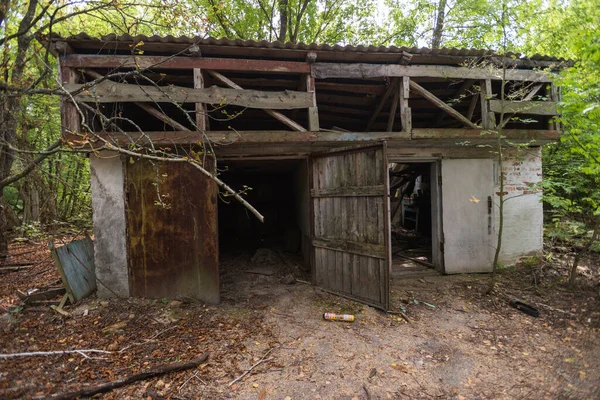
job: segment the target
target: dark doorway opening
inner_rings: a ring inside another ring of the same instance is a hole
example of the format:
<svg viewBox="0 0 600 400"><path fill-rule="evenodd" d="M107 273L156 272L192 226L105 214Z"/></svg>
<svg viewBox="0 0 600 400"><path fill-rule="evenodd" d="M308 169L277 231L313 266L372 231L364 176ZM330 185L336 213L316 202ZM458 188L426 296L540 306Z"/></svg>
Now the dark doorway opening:
<svg viewBox="0 0 600 400"><path fill-rule="evenodd" d="M412 163L390 163L390 190L392 241L392 275L397 276L408 276L434 273L434 265L432 244L433 228L432 217L437 208L431 206L436 204L436 200L431 198L435 195L433 188L434 163L422 162Z"/></svg>
<svg viewBox="0 0 600 400"><path fill-rule="evenodd" d="M282 160L233 160L220 162L217 166L220 178L237 191L265 217L262 223L234 198L220 194L218 209L219 221L220 274L222 298L237 301L251 301L267 293L262 293L270 287L282 283L293 283L296 279L307 280L310 275L308 257L310 234L308 207L308 183L307 164L305 159L286 159Z"/></svg>

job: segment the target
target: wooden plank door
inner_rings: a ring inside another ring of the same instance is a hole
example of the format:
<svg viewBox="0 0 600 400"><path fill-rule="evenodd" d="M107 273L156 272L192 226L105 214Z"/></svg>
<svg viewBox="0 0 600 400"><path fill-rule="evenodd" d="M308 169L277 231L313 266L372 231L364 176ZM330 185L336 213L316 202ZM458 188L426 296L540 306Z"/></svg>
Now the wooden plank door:
<svg viewBox="0 0 600 400"><path fill-rule="evenodd" d="M382 309L389 309L389 279L391 267L390 225L389 208L389 176L385 143L377 146L345 151L332 152L311 157L310 173L313 223L312 255L313 277L315 284L327 290Z"/></svg>
<svg viewBox="0 0 600 400"><path fill-rule="evenodd" d="M494 193L493 159L453 159L451 160L442 160L442 211L444 246L444 262L445 272L449 274L476 272L490 272L492 268L493 254L495 246L495 239L493 223L493 207L491 203Z"/></svg>
<svg viewBox="0 0 600 400"><path fill-rule="evenodd" d="M219 303L217 187L215 183L187 163L159 163L140 159L126 163L126 206L130 292L132 296L154 298L178 298L189 297L212 304ZM209 170L214 171L214 160L204 163Z"/></svg>

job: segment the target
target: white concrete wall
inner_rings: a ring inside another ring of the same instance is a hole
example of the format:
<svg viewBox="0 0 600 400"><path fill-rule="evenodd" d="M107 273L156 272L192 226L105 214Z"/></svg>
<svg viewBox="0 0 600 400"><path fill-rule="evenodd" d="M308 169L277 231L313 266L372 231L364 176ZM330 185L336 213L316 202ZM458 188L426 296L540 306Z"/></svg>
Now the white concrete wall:
<svg viewBox="0 0 600 400"><path fill-rule="evenodd" d="M529 148L522 150L511 149L506 155L503 165L505 177L505 192L507 192L504 213L504 230L500 257L500 261L508 265L513 265L521 256L540 254L543 249L543 206L541 202L542 193L534 189L530 185L538 183L542 180L542 167L541 148ZM495 224L497 228L499 221L499 212L496 206ZM495 190L499 192L499 185L496 185Z"/></svg>
<svg viewBox="0 0 600 400"><path fill-rule="evenodd" d="M115 153L106 151L90 157L93 219L94 229L94 254L98 293L98 297L129 297L129 279L127 259L124 181L124 167L120 156Z"/></svg>

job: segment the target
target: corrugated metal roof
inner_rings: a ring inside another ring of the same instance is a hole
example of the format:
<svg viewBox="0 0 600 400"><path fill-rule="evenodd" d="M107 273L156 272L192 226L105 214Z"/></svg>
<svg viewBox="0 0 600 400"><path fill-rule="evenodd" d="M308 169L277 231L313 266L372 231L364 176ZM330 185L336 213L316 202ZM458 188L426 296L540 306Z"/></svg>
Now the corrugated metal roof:
<svg viewBox="0 0 600 400"><path fill-rule="evenodd" d="M251 49L263 49L301 51L311 51L333 53L348 53L390 55L400 54L404 52L419 56L430 57L442 56L443 57L472 58L497 56L496 51L480 49L446 48L435 50L427 48L387 46L343 45L333 45L312 43L308 44L302 43L259 41L249 40L206 37L208 38L183 36L175 37L170 35L164 36L152 36L140 35L134 36L127 34L121 35L111 34L100 37L93 37L84 32L79 34L64 38L53 36L51 40L65 40L70 43L79 43L85 48L85 43L100 45L107 50L110 45L129 44L144 42L144 44L181 45L188 46L192 45L205 46L232 47ZM566 59L537 54L527 57L518 53L510 53L506 55L513 59L544 63L551 63L564 62Z"/></svg>

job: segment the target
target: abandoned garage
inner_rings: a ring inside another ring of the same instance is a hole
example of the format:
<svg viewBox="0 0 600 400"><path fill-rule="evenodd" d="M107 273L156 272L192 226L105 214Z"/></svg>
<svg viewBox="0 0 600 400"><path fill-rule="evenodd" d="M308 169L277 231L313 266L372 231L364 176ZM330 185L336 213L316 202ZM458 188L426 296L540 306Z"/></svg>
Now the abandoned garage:
<svg viewBox="0 0 600 400"><path fill-rule="evenodd" d="M559 60L546 57L521 58L517 55L502 59L491 51L290 44L219 39L114 36L95 38L82 34L66 38L55 37L48 43L59 60L62 83L68 90L82 89L73 97L115 117L120 130L109 129L93 112L78 113L68 100L62 104L63 125L67 136L76 136L84 123L108 141L124 148L158 146L184 154L201 154L206 168L216 173L264 215L262 223L233 198L219 192L216 183L186 163L170 163L134 158L115 151L90 152L96 263L99 296L167 298L190 297L209 303L219 303L223 259L233 252L271 248L289 255L315 286L384 309L389 307L389 277L426 270L449 274L491 271L497 235L499 176L502 169L506 196L501 261L509 264L542 250L542 205L535 184L541 181L541 144L558 139L561 129L553 119L559 92L550 79L551 70L559 68ZM502 163L497 162L495 130L499 121L507 114ZM84 85L107 75L115 77L89 88ZM501 100L502 85L510 97Z"/></svg>

